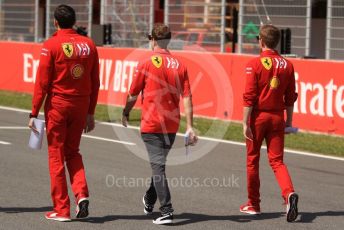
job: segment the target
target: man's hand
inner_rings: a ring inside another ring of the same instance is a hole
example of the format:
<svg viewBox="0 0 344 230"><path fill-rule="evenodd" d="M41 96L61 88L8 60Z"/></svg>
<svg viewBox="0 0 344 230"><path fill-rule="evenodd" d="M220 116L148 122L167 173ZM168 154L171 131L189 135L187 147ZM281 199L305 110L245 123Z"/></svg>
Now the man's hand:
<svg viewBox="0 0 344 230"><path fill-rule="evenodd" d="M198 138L195 133L193 129L191 128L190 127L187 131L187 133L189 137L188 136L188 141L187 145L191 145L193 146L198 142Z"/></svg>
<svg viewBox="0 0 344 230"><path fill-rule="evenodd" d="M285 134L287 135L291 133L287 131L289 130L286 128L291 127L292 127L292 122L288 121L286 121L285 126Z"/></svg>
<svg viewBox="0 0 344 230"><path fill-rule="evenodd" d="M298 132L298 128L290 126L286 127L285 128L285 133L286 135L291 134L296 134Z"/></svg>
<svg viewBox="0 0 344 230"><path fill-rule="evenodd" d="M129 114L124 114L123 112L121 121L123 126L126 127L128 126L129 118Z"/></svg>
<svg viewBox="0 0 344 230"><path fill-rule="evenodd" d="M34 124L34 119L36 118L30 118L29 123L28 125L31 130L37 134L39 133L39 132L36 128Z"/></svg>
<svg viewBox="0 0 344 230"><path fill-rule="evenodd" d="M288 127L292 127L292 122L290 121L286 121L285 126Z"/></svg>
<svg viewBox="0 0 344 230"><path fill-rule="evenodd" d="M252 131L250 125L250 118L252 113L253 107L251 106L247 107L245 106L243 110L243 134L245 138L251 141L253 141L253 136Z"/></svg>
<svg viewBox="0 0 344 230"><path fill-rule="evenodd" d="M129 118L130 111L131 111L135 104L138 97L137 95L133 96L129 94L128 94L125 106L122 112L122 120L121 118L122 124L125 128L126 127L128 126Z"/></svg>
<svg viewBox="0 0 344 230"><path fill-rule="evenodd" d="M94 115L88 114L87 116L87 120L85 125L84 132L85 133L91 132L95 127L95 124Z"/></svg>
<svg viewBox="0 0 344 230"><path fill-rule="evenodd" d="M246 124L244 124L243 127L243 133L246 139L251 140L249 141L253 141L253 136L251 128Z"/></svg>

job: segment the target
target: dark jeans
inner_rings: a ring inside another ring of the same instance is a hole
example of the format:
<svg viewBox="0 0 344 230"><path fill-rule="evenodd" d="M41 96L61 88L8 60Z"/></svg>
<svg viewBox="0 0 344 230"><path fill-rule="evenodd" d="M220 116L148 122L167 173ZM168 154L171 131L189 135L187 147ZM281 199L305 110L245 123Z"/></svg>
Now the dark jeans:
<svg viewBox="0 0 344 230"><path fill-rule="evenodd" d="M161 206L160 210L162 214L169 213L174 211L172 207L170 193L166 177L165 170L165 165L167 156L174 142L176 134L146 133L142 133L141 135L146 147L150 161L151 166L152 170L152 181L150 187L146 192L145 199L150 205L154 205L158 197Z"/></svg>

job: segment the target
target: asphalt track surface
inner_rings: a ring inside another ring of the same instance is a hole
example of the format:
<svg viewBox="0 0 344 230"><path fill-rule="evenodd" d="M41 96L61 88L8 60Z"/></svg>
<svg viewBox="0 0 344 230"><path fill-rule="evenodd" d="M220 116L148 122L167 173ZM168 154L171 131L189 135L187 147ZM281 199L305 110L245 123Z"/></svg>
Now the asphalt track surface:
<svg viewBox="0 0 344 230"><path fill-rule="evenodd" d="M189 163L167 166L167 174L174 184L171 188L173 205L175 210L175 223L170 226L156 226L152 224L152 218L143 215L142 197L146 188L142 181L150 177L150 170L148 162L130 151L129 146L143 149L137 130L102 124L98 124L95 131L82 139L81 147L90 191L90 218L83 220L74 220L65 224L44 219L44 213L51 210L51 206L46 145L46 140L42 150L34 151L27 147L29 132L25 127L27 123L27 113L0 109L0 229L131 229L281 229L343 229L344 223L344 161L286 153L285 158L296 189L300 197L299 204L299 216L296 222L287 224L278 185L268 164L265 150L262 151L260 175L261 179L262 216L248 216L238 211L240 205L246 201L245 147L239 144L222 143L206 140L200 140L200 147L214 145L215 147L202 157ZM170 156L177 154L180 162L198 153L195 149L187 157L182 146L182 138L178 136L175 149ZM125 132L129 133L125 143L115 142ZM158 216L156 211L152 217Z"/></svg>

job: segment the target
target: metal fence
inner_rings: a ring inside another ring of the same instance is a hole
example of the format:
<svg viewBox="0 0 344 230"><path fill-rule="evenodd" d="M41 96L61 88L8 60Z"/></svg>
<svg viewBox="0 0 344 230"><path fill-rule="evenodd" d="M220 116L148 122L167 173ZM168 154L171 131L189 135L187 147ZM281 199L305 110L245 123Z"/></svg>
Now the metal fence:
<svg viewBox="0 0 344 230"><path fill-rule="evenodd" d="M38 22L37 12L38 0L15 0L17 1L9 0L0 0L0 40L17 41L24 41L29 42L38 41L34 39L37 38L37 29L36 22Z"/></svg>
<svg viewBox="0 0 344 230"><path fill-rule="evenodd" d="M308 56L311 52L310 42L311 38L311 8L312 0L239 0L239 5L227 0L164 0L164 22L172 28L173 38L169 48L176 49L221 52L234 52L245 53L258 53L258 48L256 38L261 23L272 23L280 28L290 28L292 34L291 53L300 56ZM50 37L55 30L53 26L53 11L58 4L69 4L77 11L77 25L86 27L89 35L91 34L94 0L71 0L67 1L53 0L0 0L0 40L39 42ZM155 20L154 13L156 8L154 4L159 4L158 0L102 0L96 4L100 9L100 24L107 24L112 26L112 46L121 47L140 47L148 45L146 36L151 30ZM344 60L344 0L327 0L326 58ZM238 26L238 44L236 41L235 26ZM102 33L98 25L97 34Z"/></svg>
<svg viewBox="0 0 344 230"><path fill-rule="evenodd" d="M326 59L337 59L344 60L344 0L328 0L327 5L327 23L326 46Z"/></svg>
<svg viewBox="0 0 344 230"><path fill-rule="evenodd" d="M148 44L147 35L150 31L154 22L154 1L152 0L102 0L101 3L101 24L111 24L112 32L112 40L113 46L122 47L137 47L144 46Z"/></svg>
<svg viewBox="0 0 344 230"><path fill-rule="evenodd" d="M291 53L300 56L308 56L310 53L310 33L311 11L311 0L278 0L280 1L272 0L240 0L239 21L239 32L240 34L238 39L239 53L257 53L259 49L256 38L261 24L271 23L282 29L285 28L290 28L292 35L292 44Z"/></svg>
<svg viewBox="0 0 344 230"><path fill-rule="evenodd" d="M231 52L232 47L233 35L232 25L233 23L233 15L238 6L237 4L226 4L226 0L188 0L184 1L172 0L165 0L164 19L164 23L169 25L173 32L173 39L169 47L173 49L195 50L219 52Z"/></svg>
<svg viewBox="0 0 344 230"><path fill-rule="evenodd" d="M47 38L51 36L56 30L54 27L53 21L54 17L54 11L57 6L61 4L67 4L72 7L73 7L76 13L77 21L77 25L80 26L87 28L88 32L88 34L91 34L92 22L92 0L70 0L66 1L54 0L47 0L46 3L46 24L45 37Z"/></svg>

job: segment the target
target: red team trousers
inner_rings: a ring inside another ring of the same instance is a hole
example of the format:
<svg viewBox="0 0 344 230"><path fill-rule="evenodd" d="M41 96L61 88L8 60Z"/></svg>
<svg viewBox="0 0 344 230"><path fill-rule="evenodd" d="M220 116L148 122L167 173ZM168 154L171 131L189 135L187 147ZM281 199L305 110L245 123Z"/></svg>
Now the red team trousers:
<svg viewBox="0 0 344 230"><path fill-rule="evenodd" d="M255 111L253 110L250 120L250 127L251 127L254 139L253 141L246 139L247 153L247 184L249 204L250 205L259 207L260 201L260 192L259 165L260 151L263 140L265 139L266 141L269 163L272 168L281 190L284 200L286 200L289 193L294 192L293 185L286 166L283 162L284 134L285 124L283 111L279 112L270 112Z"/></svg>
<svg viewBox="0 0 344 230"><path fill-rule="evenodd" d="M83 129L86 123L86 120L89 107L90 98L89 96L83 97L69 97L53 94L47 97L45 105L45 115L47 132L49 167L51 182L51 196L53 201L54 211L62 215L69 217L70 215L70 200L68 194L67 184L65 172L65 161L68 170L73 192L77 201L81 198L88 197L88 190L82 158L79 152L79 146Z"/></svg>

